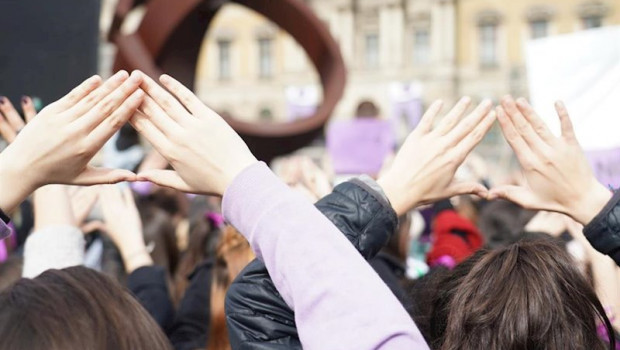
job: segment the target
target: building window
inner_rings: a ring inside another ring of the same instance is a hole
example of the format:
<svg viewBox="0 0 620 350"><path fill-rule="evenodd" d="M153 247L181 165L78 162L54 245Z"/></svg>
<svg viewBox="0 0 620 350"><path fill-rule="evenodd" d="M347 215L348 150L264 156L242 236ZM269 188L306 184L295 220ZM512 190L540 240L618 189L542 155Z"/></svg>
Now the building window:
<svg viewBox="0 0 620 350"><path fill-rule="evenodd" d="M379 39L377 34L368 34L365 38L365 62L367 68L377 68L379 65Z"/></svg>
<svg viewBox="0 0 620 350"><path fill-rule="evenodd" d="M222 80L227 80L231 78L231 42L228 40L222 40L218 42L219 64L219 78Z"/></svg>
<svg viewBox="0 0 620 350"><path fill-rule="evenodd" d="M531 37L534 39L543 38L547 36L548 36L548 30L549 24L548 20L535 20L530 22L531 33Z"/></svg>
<svg viewBox="0 0 620 350"><path fill-rule="evenodd" d="M414 51L413 53L414 63L419 64L424 64L429 62L430 58L430 34L428 30L424 29L419 29L414 31Z"/></svg>
<svg viewBox="0 0 620 350"><path fill-rule="evenodd" d="M598 28L602 27L602 17L600 16L589 16L583 18L583 23L584 29L589 29Z"/></svg>
<svg viewBox="0 0 620 350"><path fill-rule="evenodd" d="M497 53L498 49L497 44L497 34L498 26L495 24L483 24L479 26L480 34L480 62L483 67L493 67L498 65L498 60Z"/></svg>
<svg viewBox="0 0 620 350"><path fill-rule="evenodd" d="M259 76L262 78L271 78L273 74L273 55L272 51L273 45L273 40L271 39L263 38L258 40L259 48Z"/></svg>

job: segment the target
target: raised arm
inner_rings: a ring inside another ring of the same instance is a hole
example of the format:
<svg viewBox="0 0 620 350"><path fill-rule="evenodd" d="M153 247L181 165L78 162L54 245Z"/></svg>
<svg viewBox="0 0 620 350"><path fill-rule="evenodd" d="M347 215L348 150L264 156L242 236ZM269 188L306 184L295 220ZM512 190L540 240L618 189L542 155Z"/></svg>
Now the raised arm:
<svg viewBox="0 0 620 350"><path fill-rule="evenodd" d="M525 99L515 100L508 95L502 102L502 106L497 108L498 118L503 132L521 165L526 183L522 186L506 186L493 189L490 194L493 198L503 198L517 203L526 208L558 212L568 215L584 226L584 234L593 247L602 253L610 256L620 266L620 193L614 194L596 179L583 151L577 141L569 115L563 103L558 102L555 107L561 123L561 136L555 137Z"/></svg>
<svg viewBox="0 0 620 350"><path fill-rule="evenodd" d="M295 311L298 328L303 346L310 349L339 348L374 349L428 348L420 334L398 301L358 253L331 222L307 201L294 193L272 174L265 165L256 161L238 135L218 116L201 103L190 91L168 76L163 76L160 81L184 103L179 103L155 82L147 78L142 86L148 95L139 113L132 119L132 123L170 162L177 172L161 171L138 174L139 179L154 181L161 185L202 193L224 194L224 213L228 220L248 238L258 257L264 261L278 289L285 300ZM441 143L441 147L452 147L475 129L474 137L467 137L469 144L450 155L466 157L466 148L480 140L492 123L494 116L479 110L464 123L457 123L464 112L454 114L443 123L446 127L432 133L433 112L425 119L426 130L420 133L424 142L444 134L450 134L450 142ZM418 198L410 199L392 194L401 211L437 196L441 197L458 193L485 192L481 188L452 183L450 173L456 170L458 160L451 160L439 185L423 189ZM409 144L410 153L403 156L391 176L396 180L394 172L411 170L403 165L419 143L413 136ZM391 186L392 192L407 187L409 181L401 187ZM466 109L469 102L465 101L460 107ZM425 172L415 171L416 176L422 176ZM421 162L420 166L428 166L430 162ZM424 183L432 182L420 179Z"/></svg>
<svg viewBox="0 0 620 350"><path fill-rule="evenodd" d="M135 179L135 174L127 171L95 168L88 165L89 161L108 139L124 124L142 101L143 93L138 87L142 79L141 73L136 72L130 78L124 71L117 74L102 84L100 78L96 76L88 79L63 98L45 108L29 123L24 127L14 141L0 156L0 209L8 213L38 187L48 184L69 184L88 185L102 183L111 183Z"/></svg>

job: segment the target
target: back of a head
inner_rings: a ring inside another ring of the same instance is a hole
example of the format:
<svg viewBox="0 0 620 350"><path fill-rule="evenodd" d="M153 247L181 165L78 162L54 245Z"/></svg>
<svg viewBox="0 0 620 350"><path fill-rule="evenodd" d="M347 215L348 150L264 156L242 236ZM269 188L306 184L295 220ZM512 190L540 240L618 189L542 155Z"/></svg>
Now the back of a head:
<svg viewBox="0 0 620 350"><path fill-rule="evenodd" d="M22 279L13 286L0 294L0 349L59 350L87 349L100 350L114 349L119 350L142 349L158 350L171 349L167 339L156 323L134 298L109 278L95 271L80 266L61 270L50 270L33 279Z"/></svg>
<svg viewBox="0 0 620 350"><path fill-rule="evenodd" d="M457 280L451 283L453 290L448 294L444 332L442 339L435 343L436 348L444 350L466 350L480 349L483 343L485 349L549 349L554 350L577 349L604 349L608 346L597 337L597 321L604 322L609 334L614 334L604 310L593 289L576 267L571 257L555 242L549 239L527 239L506 247L477 255L461 274L454 276Z"/></svg>

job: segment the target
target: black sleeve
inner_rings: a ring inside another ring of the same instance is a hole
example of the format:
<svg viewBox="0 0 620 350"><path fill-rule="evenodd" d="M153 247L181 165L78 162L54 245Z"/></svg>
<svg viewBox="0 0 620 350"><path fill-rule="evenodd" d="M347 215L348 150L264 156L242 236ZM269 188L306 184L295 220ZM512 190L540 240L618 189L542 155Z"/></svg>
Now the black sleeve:
<svg viewBox="0 0 620 350"><path fill-rule="evenodd" d="M198 266L190 276L190 284L182 299L171 327L167 333L170 340L176 350L185 350L204 349L206 346L210 320L210 305L211 289L212 269L213 265L212 260L207 260Z"/></svg>
<svg viewBox="0 0 620 350"><path fill-rule="evenodd" d="M149 313L165 332L171 326L174 315L174 311L166 282L166 276L164 268L156 266L146 266L137 269L128 276L127 283L128 288L141 304Z"/></svg>
<svg viewBox="0 0 620 350"><path fill-rule="evenodd" d="M592 246L601 253L610 256L620 267L620 192L618 190L604 208L589 224L584 227L584 234Z"/></svg>
<svg viewBox="0 0 620 350"><path fill-rule="evenodd" d="M264 264L258 260L254 260L240 274L231 285L226 297L226 319L232 349L302 349L295 325L295 315L282 298L275 287ZM396 214L385 198L361 181L353 180L337 186L332 193L319 201L316 206L349 240L365 259L373 258L395 232L398 222Z"/></svg>

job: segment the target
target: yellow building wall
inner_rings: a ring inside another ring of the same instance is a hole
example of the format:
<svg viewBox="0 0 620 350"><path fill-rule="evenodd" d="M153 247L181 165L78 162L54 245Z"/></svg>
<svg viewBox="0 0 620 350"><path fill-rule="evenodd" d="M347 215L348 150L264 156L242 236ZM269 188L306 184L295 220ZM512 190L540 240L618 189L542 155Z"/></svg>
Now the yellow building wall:
<svg viewBox="0 0 620 350"><path fill-rule="evenodd" d="M477 16L484 11L496 11L500 16L498 31L498 38L500 66L522 64L524 55L523 49L525 43L530 36L530 28L527 13L530 9L543 6L550 8L553 14L550 19L549 26L549 35L554 35L570 33L582 29L582 19L579 12L580 5L597 2L586 2L582 0L550 0L546 1L536 0L457 0L457 39L458 51L457 58L459 66L467 66L478 65L478 46L479 36ZM620 0L603 0L598 2L604 5L609 9L603 18L603 26L620 25Z"/></svg>

